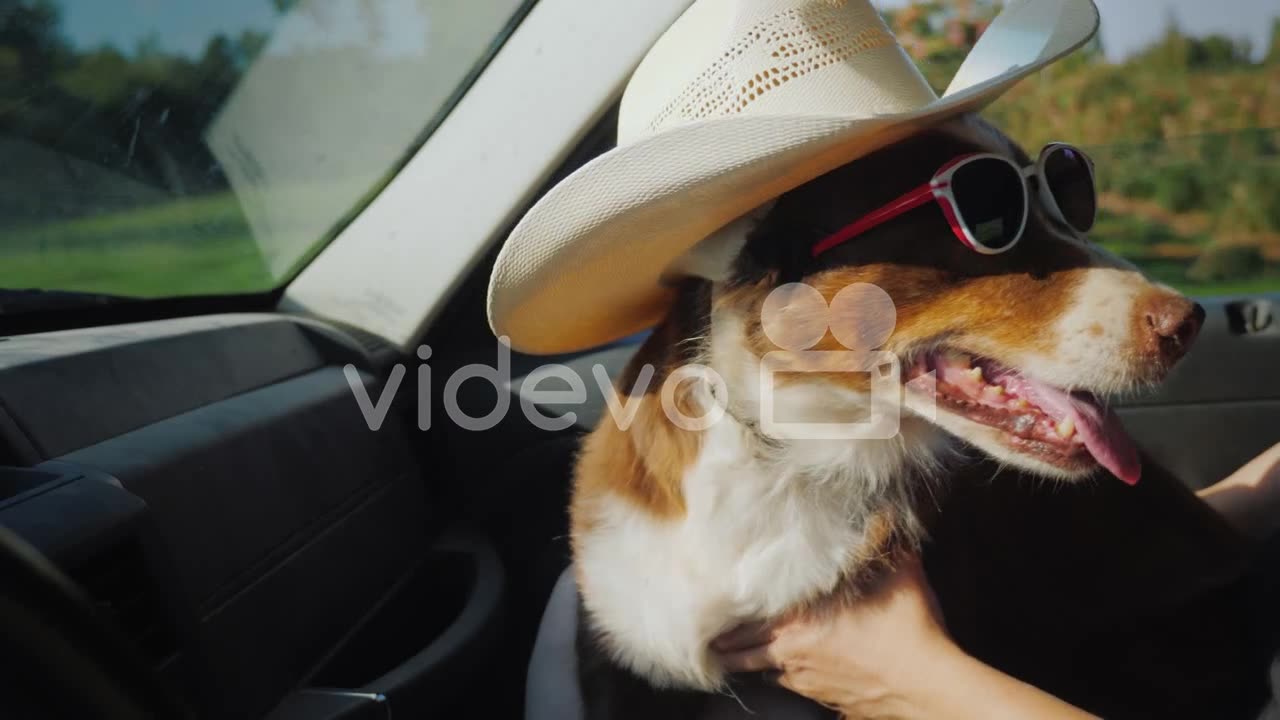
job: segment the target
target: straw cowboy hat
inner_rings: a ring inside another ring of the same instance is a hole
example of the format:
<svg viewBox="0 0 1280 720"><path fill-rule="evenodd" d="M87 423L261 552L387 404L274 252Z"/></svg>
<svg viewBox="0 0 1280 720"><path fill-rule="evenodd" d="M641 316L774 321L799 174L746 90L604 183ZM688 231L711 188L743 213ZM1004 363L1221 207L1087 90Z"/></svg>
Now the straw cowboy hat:
<svg viewBox="0 0 1280 720"><path fill-rule="evenodd" d="M942 97L936 95L869 0L696 0L646 55L627 86L621 103L618 147L582 167L548 192L518 224L502 249L490 279L488 316L494 333L508 338L515 349L531 353L569 352L599 345L653 326L672 303L671 267L696 244L751 210L823 174L953 116L983 108L1023 78L1086 43L1098 29L1098 13L1091 0L1011 0L981 38Z"/></svg>

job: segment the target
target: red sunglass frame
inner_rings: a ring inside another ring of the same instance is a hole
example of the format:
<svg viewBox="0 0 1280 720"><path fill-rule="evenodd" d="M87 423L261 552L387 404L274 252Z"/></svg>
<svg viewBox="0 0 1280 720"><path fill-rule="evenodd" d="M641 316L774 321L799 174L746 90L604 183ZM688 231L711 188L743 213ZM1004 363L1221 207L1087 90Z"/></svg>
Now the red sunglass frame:
<svg viewBox="0 0 1280 720"><path fill-rule="evenodd" d="M1086 154L1075 147L1064 143L1052 143L1043 149L1036 162L1025 168L1020 167L1009 158L995 153L974 153L960 156L943 165L930 180L820 240L812 247L812 255L816 257L910 211L933 202L939 204L955 236L969 248L982 254L992 255L1006 252L1018 243L1025 231L1030 211L1029 177L1038 177L1040 197L1046 208L1058 219L1069 226L1045 177L1045 165L1054 152L1066 150L1079 154L1084 160L1090 174L1090 184L1096 188L1093 163ZM1011 167L1021 179L1023 203L1022 223L1010 242L1000 247L990 247L978 241L964 220L952 190L952 180L957 171L969 164L981 161L998 161ZM1087 232L1090 228L1075 228L1080 232Z"/></svg>

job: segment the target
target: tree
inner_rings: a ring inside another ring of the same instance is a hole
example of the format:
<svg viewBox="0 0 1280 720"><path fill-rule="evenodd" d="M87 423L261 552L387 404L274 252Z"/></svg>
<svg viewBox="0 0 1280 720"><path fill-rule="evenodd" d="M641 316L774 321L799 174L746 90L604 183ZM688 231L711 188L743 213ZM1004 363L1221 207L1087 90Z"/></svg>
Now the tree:
<svg viewBox="0 0 1280 720"><path fill-rule="evenodd" d="M1201 70L1220 70L1252 64L1252 49L1248 40L1234 40L1218 35L1212 35L1199 39L1191 39L1187 41L1187 66L1192 69Z"/></svg>
<svg viewBox="0 0 1280 720"><path fill-rule="evenodd" d="M19 75L11 79L25 85L40 84L47 80L63 63L68 53L67 47L58 30L61 19L60 9L50 0L36 0L32 2L18 2L14 0L0 0L0 47L12 49L17 56L16 64L20 70Z"/></svg>
<svg viewBox="0 0 1280 720"><path fill-rule="evenodd" d="M1188 39L1181 30L1171 7L1166 13L1165 31L1161 40L1134 58L1139 63L1148 65L1166 73L1182 72L1187 68L1190 52Z"/></svg>
<svg viewBox="0 0 1280 720"><path fill-rule="evenodd" d="M1276 18L1273 22L1268 52L1265 59L1266 63L1271 64L1280 63L1280 18Z"/></svg>

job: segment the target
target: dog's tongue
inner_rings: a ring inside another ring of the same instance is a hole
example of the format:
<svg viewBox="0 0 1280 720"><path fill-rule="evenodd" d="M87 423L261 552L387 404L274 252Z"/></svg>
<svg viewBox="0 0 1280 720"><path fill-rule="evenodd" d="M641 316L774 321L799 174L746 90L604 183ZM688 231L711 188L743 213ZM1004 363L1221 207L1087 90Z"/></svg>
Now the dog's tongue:
<svg viewBox="0 0 1280 720"><path fill-rule="evenodd" d="M1136 485L1141 475L1141 465L1137 449L1113 411L1103 407L1095 397L1086 393L1069 393L1051 386L1022 378L1029 391L1035 395L1034 402L1051 413L1073 419L1077 431L1086 448L1098 463L1128 485Z"/></svg>

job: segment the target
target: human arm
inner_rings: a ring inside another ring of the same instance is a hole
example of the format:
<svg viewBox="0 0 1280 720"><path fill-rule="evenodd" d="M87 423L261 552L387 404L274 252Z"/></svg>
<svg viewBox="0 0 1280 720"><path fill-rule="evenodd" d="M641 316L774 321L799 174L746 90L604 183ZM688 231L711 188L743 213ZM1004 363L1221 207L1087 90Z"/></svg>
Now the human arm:
<svg viewBox="0 0 1280 720"><path fill-rule="evenodd" d="M1280 529L1280 444L1276 444L1225 479L1197 493L1199 497L1212 507L1243 534L1259 539L1266 538Z"/></svg>

